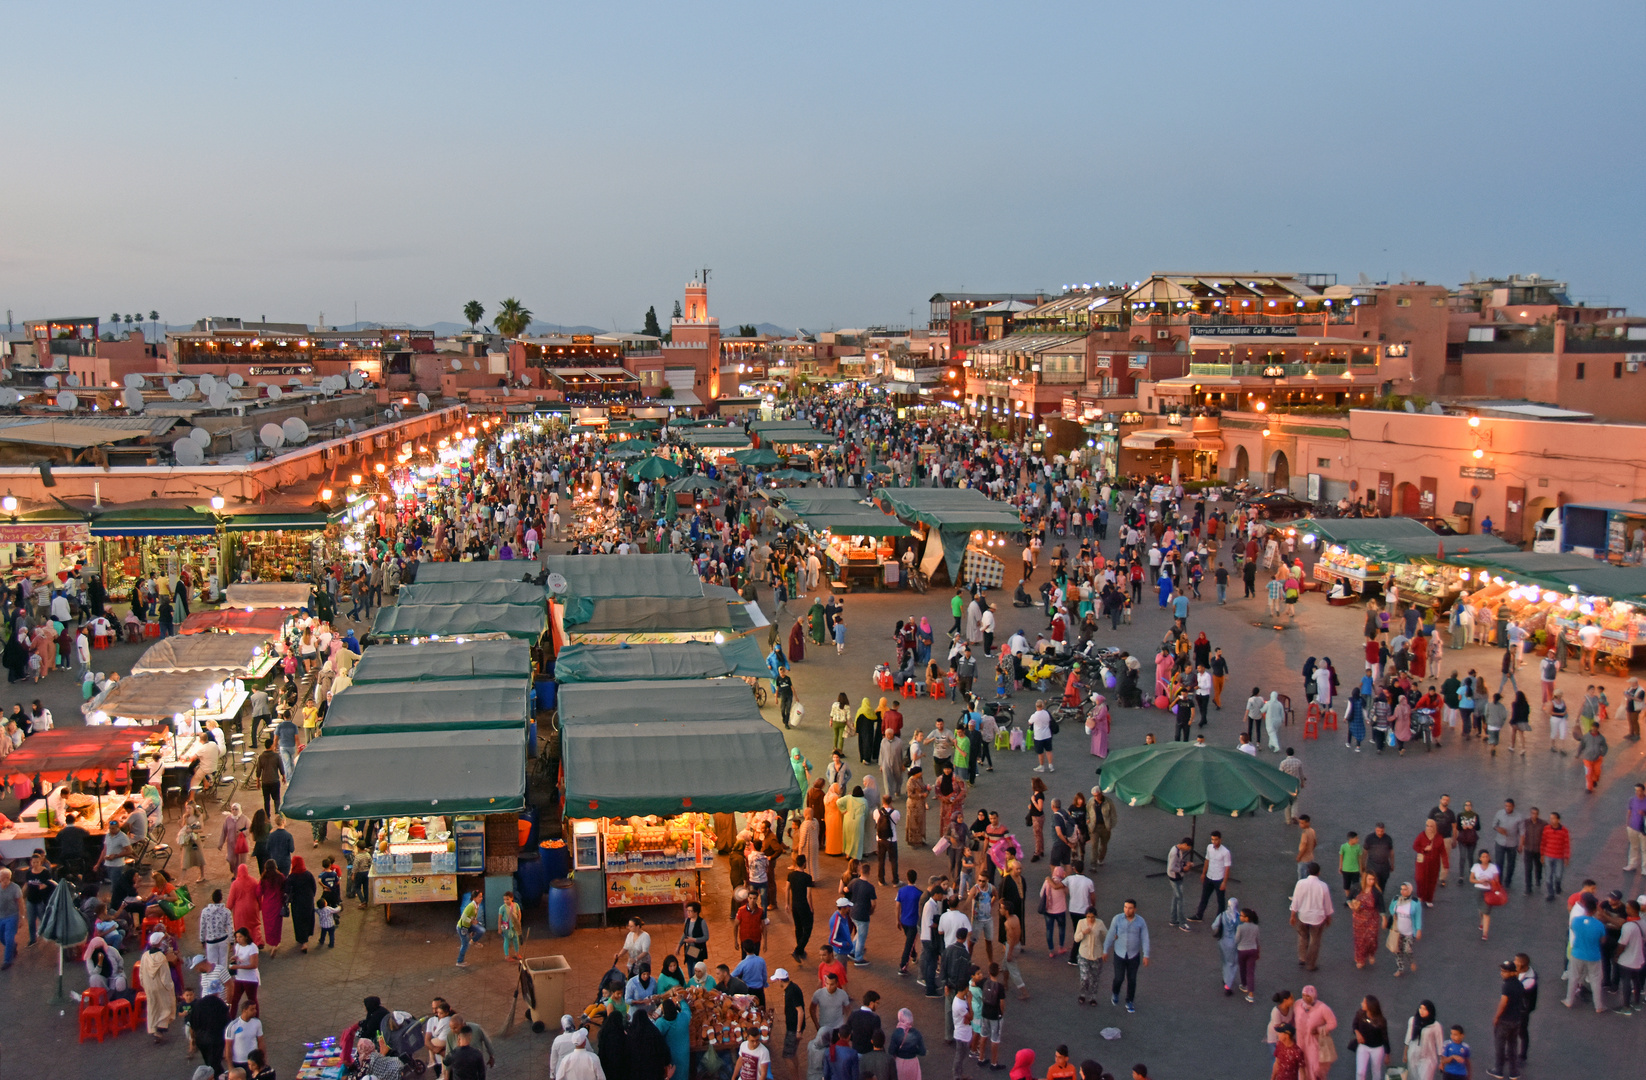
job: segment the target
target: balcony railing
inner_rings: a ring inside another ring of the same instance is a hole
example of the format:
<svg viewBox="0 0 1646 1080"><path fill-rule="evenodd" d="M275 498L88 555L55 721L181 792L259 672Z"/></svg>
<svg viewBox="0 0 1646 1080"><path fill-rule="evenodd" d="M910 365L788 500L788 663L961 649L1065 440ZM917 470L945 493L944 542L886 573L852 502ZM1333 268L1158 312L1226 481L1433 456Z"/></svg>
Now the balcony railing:
<svg viewBox="0 0 1646 1080"><path fill-rule="evenodd" d="M1343 363L1287 364L1233 364L1191 363L1190 376L1305 377L1311 373L1321 377L1339 376L1352 368L1355 372L1371 374L1376 373L1377 365L1372 362L1357 362L1352 365Z"/></svg>

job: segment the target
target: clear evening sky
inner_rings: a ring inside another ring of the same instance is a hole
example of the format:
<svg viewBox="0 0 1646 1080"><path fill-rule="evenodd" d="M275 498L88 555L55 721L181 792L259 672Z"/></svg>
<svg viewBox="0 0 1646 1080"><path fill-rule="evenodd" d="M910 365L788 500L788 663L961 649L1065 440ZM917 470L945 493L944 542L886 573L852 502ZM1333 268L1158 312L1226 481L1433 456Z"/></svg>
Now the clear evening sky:
<svg viewBox="0 0 1646 1080"><path fill-rule="evenodd" d="M0 306L23 318L156 308L174 325L208 314L299 320L412 322L460 321L463 302L518 296L542 319L636 329L648 304L664 318L696 267L711 266L711 308L723 319L819 329L926 320L925 299L936 290L1057 289L1062 283L1136 279L1156 270L1299 270L1456 284L1471 274L1538 273L1570 280L1575 297L1646 310L1643 85L1646 21L1638 0L1601 0L1573 6L1520 2L1180 3L352 3L4 3L0 104Z"/></svg>

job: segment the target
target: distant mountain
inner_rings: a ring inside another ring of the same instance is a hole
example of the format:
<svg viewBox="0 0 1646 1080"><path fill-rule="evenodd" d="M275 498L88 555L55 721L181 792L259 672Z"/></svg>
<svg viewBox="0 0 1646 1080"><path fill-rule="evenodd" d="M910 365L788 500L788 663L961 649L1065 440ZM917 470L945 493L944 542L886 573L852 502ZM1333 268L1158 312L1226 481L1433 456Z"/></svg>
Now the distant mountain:
<svg viewBox="0 0 1646 1080"><path fill-rule="evenodd" d="M555 334L595 334L611 332L606 328L584 325L568 325L533 321L527 331L528 335ZM471 329L467 323L442 321L411 328L430 331L441 337L448 337ZM335 325L333 329L349 332L378 327L380 323L364 321L357 323ZM482 323L483 330L490 328Z"/></svg>

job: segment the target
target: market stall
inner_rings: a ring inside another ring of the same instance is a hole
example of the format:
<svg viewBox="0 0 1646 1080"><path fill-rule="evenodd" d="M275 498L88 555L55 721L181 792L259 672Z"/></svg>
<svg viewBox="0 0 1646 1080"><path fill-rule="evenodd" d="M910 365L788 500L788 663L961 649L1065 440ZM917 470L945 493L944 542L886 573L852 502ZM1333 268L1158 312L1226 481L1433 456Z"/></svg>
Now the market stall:
<svg viewBox="0 0 1646 1080"><path fill-rule="evenodd" d="M60 584L79 563L91 557L91 532L85 519L62 511L42 511L22 515L0 524L0 586L13 591L26 580L35 591Z"/></svg>
<svg viewBox="0 0 1646 1080"><path fill-rule="evenodd" d="M549 555L542 560L542 568L552 574L558 574L567 584L557 598L605 599L617 597L690 598L703 596L702 584L690 557L682 554Z"/></svg>
<svg viewBox="0 0 1646 1080"><path fill-rule="evenodd" d="M1421 608L1434 608L1439 613L1450 609L1464 589L1466 582L1457 568L1442 564L1416 562L1391 564L1386 569L1382 590L1390 605L1406 604Z"/></svg>
<svg viewBox="0 0 1646 1080"><path fill-rule="evenodd" d="M1462 554L1446 557L1467 590L1469 603L1475 608L1475 640L1496 644L1496 627L1505 617L1523 627L1534 644L1540 647L1560 638L1574 651L1582 647L1578 635L1586 622L1593 622L1601 631L1595 650L1617 675L1624 676L1646 644L1646 568L1605 565L1579 555L1517 552L1473 558Z"/></svg>
<svg viewBox="0 0 1646 1080"><path fill-rule="evenodd" d="M216 516L185 505L181 507L116 507L97 514L88 524L93 541L93 560L100 569L110 600L129 600L133 583L141 576L172 577L188 567L195 582L224 581L221 537Z"/></svg>
<svg viewBox="0 0 1646 1080"><path fill-rule="evenodd" d="M281 807L289 820L308 821L384 819L369 883L373 900L384 905L387 920L394 904L456 900L466 892L484 890L487 911L511 884L518 847L516 813L525 806L526 762L524 729L489 729L398 731L368 735L326 735L307 744L299 754Z"/></svg>
<svg viewBox="0 0 1646 1080"><path fill-rule="evenodd" d="M701 870L713 866L714 834L712 815L798 809L802 798L782 732L761 717L744 682L735 679L573 683L562 688L559 701L565 810L573 846L574 868L590 871L594 886L578 881L579 912L603 915L613 907L681 903L701 897Z"/></svg>
<svg viewBox="0 0 1646 1080"><path fill-rule="evenodd" d="M741 605L732 605L718 598L701 596L694 598L665 598L621 597L595 600L581 599L552 606L557 618L557 645L562 642L603 644L651 642L724 641L767 623L763 614L758 621Z"/></svg>
<svg viewBox="0 0 1646 1080"><path fill-rule="evenodd" d="M190 613L177 628L178 635L187 635L214 632L234 634L241 633L266 637L280 635L291 613L287 609L265 608L248 610L244 608L226 607Z"/></svg>
<svg viewBox="0 0 1646 1080"><path fill-rule="evenodd" d="M477 582L432 582L411 584L402 586L396 599L397 605L506 604L544 605L546 597L544 586L521 581L494 580Z"/></svg>
<svg viewBox="0 0 1646 1080"><path fill-rule="evenodd" d="M1490 535L1442 537L1418 521L1403 517L1381 518L1301 519L1278 527L1300 547L1316 554L1312 577L1328 589L1341 583L1345 594L1371 598L1380 595L1386 583L1405 592L1402 598L1419 606L1450 605L1461 584L1449 575L1431 573L1430 566L1445 551L1477 553L1515 551L1507 542Z"/></svg>
<svg viewBox="0 0 1646 1080"><path fill-rule="evenodd" d="M1018 511L1008 503L994 500L973 488L879 488L873 491L874 500L912 526L923 546L918 568L930 579L945 566L950 580L993 588L1003 586L1005 577L1004 548L1007 537L1023 532L1024 526Z"/></svg>
<svg viewBox="0 0 1646 1080"><path fill-rule="evenodd" d="M629 645L568 644L555 658L555 681L560 684L638 680L662 680L732 676L764 678L770 675L758 644L750 638L733 638L721 644L705 642L657 643Z"/></svg>
<svg viewBox="0 0 1646 1080"><path fill-rule="evenodd" d="M225 591L225 606L244 609L257 608L298 609L310 608L315 588L310 584L302 582L257 582L230 584Z"/></svg>
<svg viewBox="0 0 1646 1080"><path fill-rule="evenodd" d="M323 737L376 734L403 731L464 730L524 728L530 717L531 682L525 678L467 679L426 683L374 683L350 686L334 695L321 727Z"/></svg>
<svg viewBox="0 0 1646 1080"><path fill-rule="evenodd" d="M504 638L468 642L443 641L401 645L376 645L366 650L353 668L352 679L355 685L417 681L434 682L447 680L504 679L530 676L532 668L531 646L523 641Z"/></svg>
<svg viewBox="0 0 1646 1080"><path fill-rule="evenodd" d="M111 724L115 726L147 725L170 722L180 733L188 733L211 719L226 727L234 721L249 697L243 681L215 668L139 672L117 682L81 707L89 725Z"/></svg>
<svg viewBox="0 0 1646 1080"><path fill-rule="evenodd" d="M339 537L342 529L333 525L324 511L295 510L288 512L261 512L228 516L224 524L226 555L228 562L226 578L237 577L244 570L260 581L292 583L300 576L313 573L319 558L324 555L328 536Z"/></svg>
<svg viewBox="0 0 1646 1080"><path fill-rule="evenodd" d="M468 562L430 562L418 563L414 580L415 584L428 584L444 582L486 582L495 581L520 582L528 575L536 574L540 568L538 564L528 560L484 560Z"/></svg>
<svg viewBox="0 0 1646 1080"><path fill-rule="evenodd" d="M157 641L132 665L132 673L155 672L214 671L254 682L264 680L275 670L278 658L271 639L260 634L237 633L233 634L211 634L177 635Z"/></svg>
<svg viewBox="0 0 1646 1080"><path fill-rule="evenodd" d="M0 762L0 776L21 804L18 819L0 830L0 860L26 859L38 847L53 852L52 842L66 822L57 808L78 813L80 825L95 836L104 835L108 823L117 820L133 777L133 754L152 743L147 733L109 727L59 727L27 738L24 745ZM73 791L52 798L54 813L46 816L47 800L32 795L76 780L97 792L107 786L116 790L101 796Z"/></svg>
<svg viewBox="0 0 1646 1080"><path fill-rule="evenodd" d="M517 604L398 605L379 609L372 630L373 637L380 639L414 637L442 637L500 635L536 643L547 627L547 615L543 603Z"/></svg>

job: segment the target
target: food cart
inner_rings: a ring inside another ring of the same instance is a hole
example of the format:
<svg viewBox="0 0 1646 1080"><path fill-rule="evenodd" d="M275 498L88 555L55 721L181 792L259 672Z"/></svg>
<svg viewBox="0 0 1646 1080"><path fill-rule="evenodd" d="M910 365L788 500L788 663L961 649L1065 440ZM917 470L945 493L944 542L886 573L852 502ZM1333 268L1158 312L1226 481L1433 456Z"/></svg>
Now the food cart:
<svg viewBox="0 0 1646 1080"><path fill-rule="evenodd" d="M1345 593L1362 596L1369 599L1379 596L1382 592L1384 576L1389 572L1389 567L1384 563L1350 551L1343 545L1325 545L1314 565L1312 573L1315 580L1329 589L1335 585L1341 585Z"/></svg>
<svg viewBox="0 0 1646 1080"><path fill-rule="evenodd" d="M277 667L279 659L271 637L255 633L175 635L155 643L132 665L133 675L144 672L169 673L192 671L220 672L221 677L233 677L252 685L263 684Z"/></svg>
<svg viewBox="0 0 1646 1080"><path fill-rule="evenodd" d="M873 491L875 501L912 526L923 547L917 566L927 579L935 580L940 569L946 569L949 580L957 584L971 582L985 588L1000 588L1005 582L1004 548L1008 537L1022 532L1024 528L1020 513L1011 504L991 499L975 488L878 488Z"/></svg>
<svg viewBox="0 0 1646 1080"><path fill-rule="evenodd" d="M131 782L134 747L148 743L145 734L105 727L59 727L27 738L25 745L0 762L0 774L21 803L18 819L0 829L0 860L27 859L37 847L51 849L51 843L65 823L56 813L46 818L47 799L30 797L37 789L44 791L68 782L78 782L98 792L106 785L123 791ZM107 823L116 819L127 795L117 792L101 795L69 791L62 798L63 809L77 812L81 826L96 837L105 834Z"/></svg>
<svg viewBox="0 0 1646 1080"><path fill-rule="evenodd" d="M1399 602L1421 608L1434 608L1438 614L1447 611L1455 602L1464 589L1466 582L1459 569L1448 565L1429 563L1397 563L1388 567L1383 584L1383 590L1391 606Z"/></svg>
<svg viewBox="0 0 1646 1080"><path fill-rule="evenodd" d="M713 866L716 838L713 815L798 809L802 796L781 731L762 718L745 684L737 678L569 683L560 690L561 754L567 826L572 848L579 914L604 920L611 909L629 906L682 903L701 897L701 871Z"/></svg>

